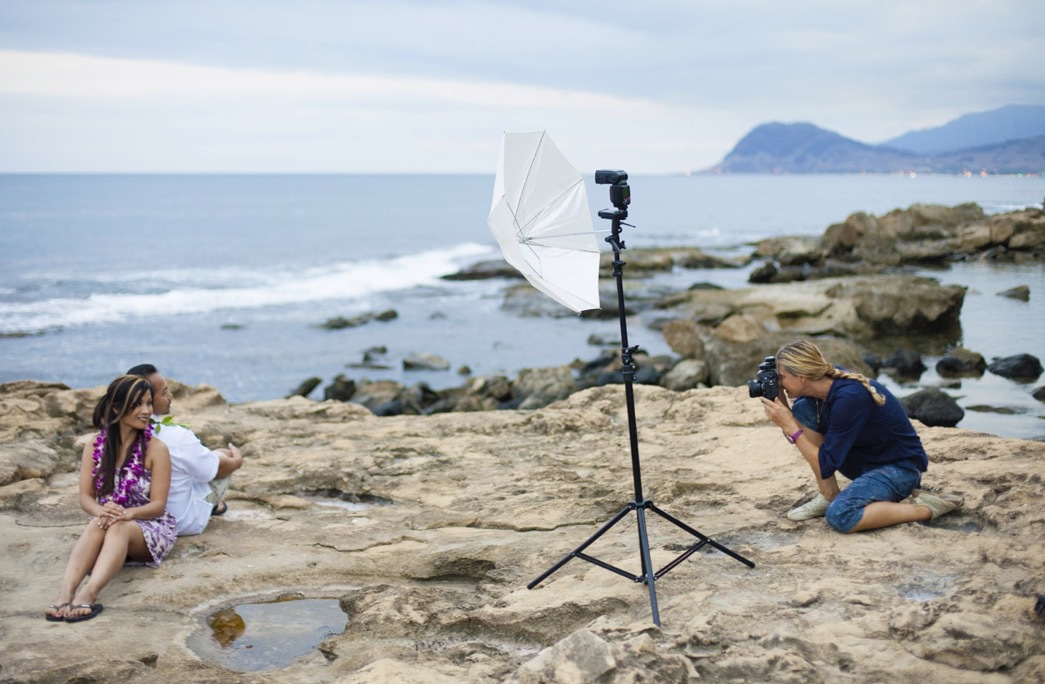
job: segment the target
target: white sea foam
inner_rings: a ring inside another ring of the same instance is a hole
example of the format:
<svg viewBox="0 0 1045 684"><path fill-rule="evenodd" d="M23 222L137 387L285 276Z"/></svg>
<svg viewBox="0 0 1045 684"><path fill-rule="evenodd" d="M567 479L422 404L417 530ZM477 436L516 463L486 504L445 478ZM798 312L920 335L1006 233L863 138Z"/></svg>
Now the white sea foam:
<svg viewBox="0 0 1045 684"><path fill-rule="evenodd" d="M54 298L34 302L0 303L0 333L31 333L55 328L117 322L146 316L196 314L220 310L249 309L334 300L358 300L374 294L437 284L439 277L457 271L463 262L494 254L489 246L467 243L456 246L388 259L338 263L304 270L256 271L238 269L236 273L192 270L151 273L151 280L145 280L145 274L124 274L118 282L178 283L169 289L161 292L131 293L95 292L84 298ZM116 279L97 278L101 290L109 290Z"/></svg>

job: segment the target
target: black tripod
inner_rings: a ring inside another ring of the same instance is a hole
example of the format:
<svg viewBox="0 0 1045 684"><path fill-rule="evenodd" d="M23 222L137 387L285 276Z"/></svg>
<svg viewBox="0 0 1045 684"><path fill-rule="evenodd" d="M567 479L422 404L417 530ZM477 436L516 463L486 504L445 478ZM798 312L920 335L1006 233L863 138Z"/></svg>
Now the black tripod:
<svg viewBox="0 0 1045 684"><path fill-rule="evenodd" d="M656 595L655 582L703 547L710 546L753 568L754 563L687 525L659 508L651 500L643 498L633 384L636 368L633 361L633 354L639 347L629 347L627 332L623 283L623 266L627 263L621 260L621 252L626 247L620 236L622 223L627 217L627 207L630 203L630 189L627 184L627 173L623 171L596 171L596 184L610 184L610 197L616 209L599 211L599 216L612 221L611 235L605 239L612 247L614 253L613 272L616 282L622 347L621 356L628 419L634 489L634 498L592 536L527 585L528 589L532 589L573 558L579 558L636 582L645 582L648 588L654 625L661 626ZM586 549L625 517L631 510L636 512L641 558L641 575L636 575L585 553ZM658 571L653 572L644 512L648 509L699 540Z"/></svg>

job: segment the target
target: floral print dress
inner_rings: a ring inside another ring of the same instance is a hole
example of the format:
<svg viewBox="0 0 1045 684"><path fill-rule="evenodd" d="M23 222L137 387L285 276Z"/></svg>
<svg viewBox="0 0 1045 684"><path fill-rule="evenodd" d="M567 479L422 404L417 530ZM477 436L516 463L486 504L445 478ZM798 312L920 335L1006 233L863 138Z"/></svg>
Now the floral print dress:
<svg viewBox="0 0 1045 684"><path fill-rule="evenodd" d="M98 496L98 502L103 504L109 501L114 501L124 507L139 507L150 503L151 479L151 471L145 469L142 457L142 442L147 444L152 435L151 426L132 450L129 458L115 475L113 491L109 494ZM165 510L158 518L144 520L138 519L134 520L142 530L152 561L143 563L128 560L124 565L146 565L150 567L158 567L174 545L176 538L176 520L169 511ZM106 433L102 430L96 438L94 454L96 492L101 489L101 481L97 474Z"/></svg>

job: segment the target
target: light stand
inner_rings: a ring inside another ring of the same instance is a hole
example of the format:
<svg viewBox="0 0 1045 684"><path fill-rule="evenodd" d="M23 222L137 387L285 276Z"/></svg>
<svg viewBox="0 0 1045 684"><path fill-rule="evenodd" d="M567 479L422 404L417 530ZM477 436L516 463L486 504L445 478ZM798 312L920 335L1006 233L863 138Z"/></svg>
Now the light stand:
<svg viewBox="0 0 1045 684"><path fill-rule="evenodd" d="M630 189L626 182L629 175L623 171L596 171L596 184L610 184L610 196L615 208L599 211L599 217L612 221L611 234L606 239L614 252L613 271L616 282L622 349L621 353L622 371L627 410L634 489L634 498L593 535L527 585L531 590L573 558L579 558L636 582L643 582L648 586L653 622L659 627L660 621L655 586L655 582L703 547L710 546L753 568L754 563L670 515L643 497L633 385L636 368L632 357L638 346L631 347L628 342L623 281L623 266L627 264L621 258L621 253L626 247L620 236L623 220L627 218L627 207L630 203ZM625 517L631 511L636 512L641 562L641 575L636 575L585 553L586 549ZM699 540L659 570L653 573L646 523L646 510L655 513Z"/></svg>

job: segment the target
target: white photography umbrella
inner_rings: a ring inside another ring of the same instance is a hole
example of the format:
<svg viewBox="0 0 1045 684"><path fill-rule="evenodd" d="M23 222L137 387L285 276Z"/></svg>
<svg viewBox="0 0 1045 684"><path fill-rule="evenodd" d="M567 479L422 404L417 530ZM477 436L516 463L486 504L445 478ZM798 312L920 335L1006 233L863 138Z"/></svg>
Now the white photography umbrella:
<svg viewBox="0 0 1045 684"><path fill-rule="evenodd" d="M532 285L555 300L577 312L600 308L598 285L600 253L599 246L592 225L583 177L560 152L545 132L504 133L488 224L498 242L505 260L524 275Z"/></svg>

